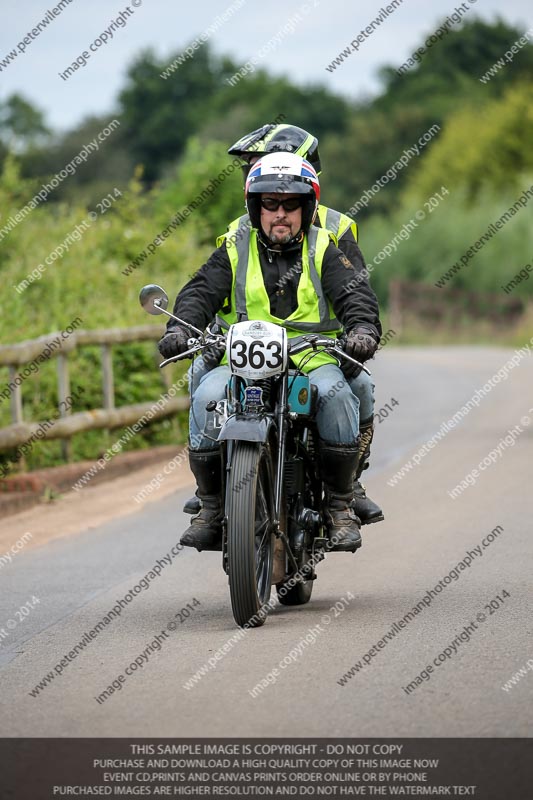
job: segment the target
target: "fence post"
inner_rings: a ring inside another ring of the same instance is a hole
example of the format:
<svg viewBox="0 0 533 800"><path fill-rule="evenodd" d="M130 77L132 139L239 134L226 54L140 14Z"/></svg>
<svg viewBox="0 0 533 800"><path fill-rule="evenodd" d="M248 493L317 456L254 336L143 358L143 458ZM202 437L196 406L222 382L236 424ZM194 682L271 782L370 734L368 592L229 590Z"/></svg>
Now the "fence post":
<svg viewBox="0 0 533 800"><path fill-rule="evenodd" d="M114 387L114 381L112 355L112 349L110 344L102 344L102 362L103 384L103 407L109 410L115 408Z"/></svg>
<svg viewBox="0 0 533 800"><path fill-rule="evenodd" d="M11 410L12 422L16 424L21 423L23 420L22 399L21 386L15 383L15 379L18 373L15 366L9 365L9 382L14 384L15 387L11 396Z"/></svg>
<svg viewBox="0 0 533 800"><path fill-rule="evenodd" d="M21 385L15 384L15 379L18 373L16 367L12 365L9 365L9 382L14 384L14 389L11 395L10 401L12 422L16 424L23 422L23 415L22 396ZM18 467L23 471L27 469L27 464L25 456L22 454L18 462Z"/></svg>
<svg viewBox="0 0 533 800"><path fill-rule="evenodd" d="M400 281L396 280L391 280L389 286L389 315L390 327L397 332L395 334L401 334L402 330L403 315L402 294L402 285Z"/></svg>
<svg viewBox="0 0 533 800"><path fill-rule="evenodd" d="M57 357L58 361L57 367L58 381L58 394L59 416L63 418L71 414L71 408L66 408L61 406L62 401L68 407L67 399L70 395L70 381L69 377L67 356L63 353L59 353ZM71 461L72 451L71 443L70 439L61 439L61 452L63 460L69 462Z"/></svg>

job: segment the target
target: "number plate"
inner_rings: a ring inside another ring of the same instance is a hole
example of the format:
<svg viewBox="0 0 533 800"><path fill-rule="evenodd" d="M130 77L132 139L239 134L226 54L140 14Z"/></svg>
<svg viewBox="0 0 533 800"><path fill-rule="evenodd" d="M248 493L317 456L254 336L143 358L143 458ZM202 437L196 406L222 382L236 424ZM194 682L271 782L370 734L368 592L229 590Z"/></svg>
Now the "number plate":
<svg viewBox="0 0 533 800"><path fill-rule="evenodd" d="M284 372L287 366L288 353L287 336L285 329L272 323L261 321L247 321L232 325L228 336L226 349L229 365L232 373L245 378L256 379L266 378Z"/></svg>

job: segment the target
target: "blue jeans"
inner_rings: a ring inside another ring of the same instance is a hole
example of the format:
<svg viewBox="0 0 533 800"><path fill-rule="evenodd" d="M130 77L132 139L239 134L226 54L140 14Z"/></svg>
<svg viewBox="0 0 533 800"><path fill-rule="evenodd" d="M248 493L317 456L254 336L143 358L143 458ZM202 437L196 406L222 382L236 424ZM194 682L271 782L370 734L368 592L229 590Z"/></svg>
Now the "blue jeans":
<svg viewBox="0 0 533 800"><path fill-rule="evenodd" d="M187 376L191 395L194 395L201 379L210 371L209 367L205 364L202 356L198 356L192 363L188 370Z"/></svg>
<svg viewBox="0 0 533 800"><path fill-rule="evenodd" d="M372 417L374 405L373 389L374 385L370 377L363 372L348 382L337 365L329 364L310 371L309 377L312 384L317 386L318 396L316 422L320 439L332 444L353 444L358 436L360 419L366 421ZM200 373L200 364L196 363L194 371L193 392L189 422L191 449L207 449L217 447L218 428L214 428L215 414L206 412L205 407L210 400L218 401L224 398L230 372L228 366L219 366L207 372Z"/></svg>
<svg viewBox="0 0 533 800"><path fill-rule="evenodd" d="M361 371L357 377L348 380L351 390L359 401L359 418L360 422L367 422L373 418L374 410L374 392L375 386L372 377ZM202 356L199 356L190 367L188 373L188 377L191 394L194 395L201 380L210 370L204 362Z"/></svg>
<svg viewBox="0 0 533 800"><path fill-rule="evenodd" d="M374 393L375 385L372 377L362 371L357 377L348 379L349 386L359 402L359 424L364 423L373 419L374 411Z"/></svg>

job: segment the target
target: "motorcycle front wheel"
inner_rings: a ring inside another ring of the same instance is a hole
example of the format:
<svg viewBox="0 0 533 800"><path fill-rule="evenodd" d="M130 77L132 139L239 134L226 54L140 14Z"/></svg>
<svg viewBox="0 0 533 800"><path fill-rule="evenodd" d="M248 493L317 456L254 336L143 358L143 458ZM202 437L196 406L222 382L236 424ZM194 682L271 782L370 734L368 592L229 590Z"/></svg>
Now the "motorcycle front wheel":
<svg viewBox="0 0 533 800"><path fill-rule="evenodd" d="M229 586L234 619L239 626L259 627L265 622L267 610L264 606L270 598L274 548L273 517L273 495L274 487L272 461L268 447L263 444L238 440L234 445L231 460L231 468L227 486L227 546Z"/></svg>

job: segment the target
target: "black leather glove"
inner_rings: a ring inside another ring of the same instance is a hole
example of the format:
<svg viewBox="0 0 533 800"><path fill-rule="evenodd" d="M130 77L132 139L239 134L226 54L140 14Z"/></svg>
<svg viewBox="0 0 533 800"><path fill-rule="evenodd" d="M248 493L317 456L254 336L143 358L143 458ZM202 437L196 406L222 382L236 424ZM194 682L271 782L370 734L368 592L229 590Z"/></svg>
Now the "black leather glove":
<svg viewBox="0 0 533 800"><path fill-rule="evenodd" d="M364 327L358 327L351 330L347 335L344 350L346 354L359 361L364 362L373 357L377 349L378 345L375 338L371 333L369 329Z"/></svg>
<svg viewBox="0 0 533 800"><path fill-rule="evenodd" d="M167 331L163 337L158 341L158 349L162 356L166 359L187 351L189 349L188 345L188 341L191 335L187 329L182 327L177 327Z"/></svg>

